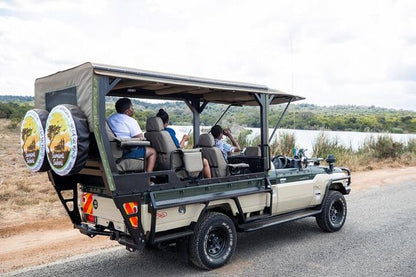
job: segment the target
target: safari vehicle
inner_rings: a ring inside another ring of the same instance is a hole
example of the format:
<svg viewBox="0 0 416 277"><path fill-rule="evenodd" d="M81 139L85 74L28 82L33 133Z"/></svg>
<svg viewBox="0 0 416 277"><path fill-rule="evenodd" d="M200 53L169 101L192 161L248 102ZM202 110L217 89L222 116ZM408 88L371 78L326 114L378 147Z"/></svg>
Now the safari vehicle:
<svg viewBox="0 0 416 277"><path fill-rule="evenodd" d="M166 244L180 246L187 258L200 268L211 269L222 266L229 261L237 245L237 232L248 232L311 216L315 217L320 228L327 232L334 232L341 229L346 219L347 205L344 196L350 192L350 173L348 169L335 167L335 157L329 155L324 166L320 165L318 160L309 160L304 157L271 156L270 141L267 119L270 105L285 105L278 124L290 103L304 98L259 85L184 76L90 63L85 64L38 79L35 83L35 108L27 113L22 123L22 151L27 166L33 171L46 171L75 228L88 237L107 236L125 246L130 251ZM163 129L160 119L152 117L147 120L145 140L133 139L121 139L114 136L106 121L106 102L115 97L184 101L192 113L193 137L197 147L189 150L181 150L174 147ZM211 134L200 134L200 115L211 103L224 104L224 108L232 106L256 106L259 112L261 141L259 145L248 147L244 153L229 157L227 164L217 148L213 147L214 140ZM145 159L125 159L122 154L124 149L151 145L158 153L154 172L145 172ZM213 177L205 180L202 176L202 156L209 160Z"/></svg>

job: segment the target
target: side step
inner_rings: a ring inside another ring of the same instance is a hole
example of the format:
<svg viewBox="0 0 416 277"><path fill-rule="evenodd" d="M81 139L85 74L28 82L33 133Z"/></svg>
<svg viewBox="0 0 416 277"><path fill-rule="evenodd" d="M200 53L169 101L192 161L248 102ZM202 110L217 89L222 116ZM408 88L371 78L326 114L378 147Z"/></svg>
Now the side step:
<svg viewBox="0 0 416 277"><path fill-rule="evenodd" d="M318 210L301 210L303 211L299 211L281 215L277 215L272 217L268 217L267 219L259 220L252 222L242 224L238 225L239 231L245 232L249 232L254 231L261 229L266 228L287 222L292 221L303 218L316 215L320 213L322 211Z"/></svg>
<svg viewBox="0 0 416 277"><path fill-rule="evenodd" d="M165 235L154 238L153 244L159 243L164 241L171 240L183 237L192 235L195 232L192 230L186 230L181 232Z"/></svg>

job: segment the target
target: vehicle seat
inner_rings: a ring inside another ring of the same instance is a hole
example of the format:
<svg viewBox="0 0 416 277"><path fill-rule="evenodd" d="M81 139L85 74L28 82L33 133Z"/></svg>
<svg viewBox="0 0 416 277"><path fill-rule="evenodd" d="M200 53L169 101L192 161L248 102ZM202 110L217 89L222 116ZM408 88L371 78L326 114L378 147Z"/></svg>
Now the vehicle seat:
<svg viewBox="0 0 416 277"><path fill-rule="evenodd" d="M194 149L186 150L178 149L169 133L165 131L163 123L160 117L151 117L147 119L145 136L151 143L152 147L154 147L157 153L155 168L155 170L168 170L173 169L179 178L184 179L188 177L195 178L202 175L203 166L201 149Z"/></svg>
<svg viewBox="0 0 416 277"><path fill-rule="evenodd" d="M253 147L246 147L245 152L244 151L245 156L250 157L260 157L261 155L261 151L260 147L256 146L251 146Z"/></svg>
<svg viewBox="0 0 416 277"><path fill-rule="evenodd" d="M198 141L198 147L201 147L202 151L203 157L207 159L210 165L212 177L224 177L230 174L229 173L228 166L223 156L221 150L216 147L214 147L215 143L214 137L210 134L201 134Z"/></svg>
<svg viewBox="0 0 416 277"><path fill-rule="evenodd" d="M129 145L120 143L121 141L117 138L115 134L106 121L106 129L109 140L112 153L115 160L117 170L119 173L134 172L143 172L145 168L145 158L139 158L135 159L131 158L123 158L123 152L130 147Z"/></svg>

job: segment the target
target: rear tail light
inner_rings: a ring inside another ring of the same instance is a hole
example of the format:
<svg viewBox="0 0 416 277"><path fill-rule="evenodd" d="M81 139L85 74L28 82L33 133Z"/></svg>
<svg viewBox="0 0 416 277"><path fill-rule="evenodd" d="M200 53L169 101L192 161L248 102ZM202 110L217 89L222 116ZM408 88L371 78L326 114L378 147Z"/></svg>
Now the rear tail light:
<svg viewBox="0 0 416 277"><path fill-rule="evenodd" d="M86 214L85 217L86 221L90 222L95 224L96 222L96 218L95 216Z"/></svg>
<svg viewBox="0 0 416 277"><path fill-rule="evenodd" d="M127 216L128 214L129 218L129 221L132 227L134 228L138 228L138 215L137 217L138 209L138 202L129 202L123 204L123 208ZM137 215L135 216L130 216L132 215Z"/></svg>
<svg viewBox="0 0 416 277"><path fill-rule="evenodd" d="M138 217L136 216L131 217L129 218L130 224L131 224L133 228L138 228Z"/></svg>
<svg viewBox="0 0 416 277"><path fill-rule="evenodd" d="M82 195L82 209L83 213L88 214L93 214L93 195L92 193L88 193L84 192Z"/></svg>
<svg viewBox="0 0 416 277"><path fill-rule="evenodd" d="M93 214L93 194L84 192L82 195L82 210L84 218L87 222L94 223L95 225L96 221L96 217Z"/></svg>

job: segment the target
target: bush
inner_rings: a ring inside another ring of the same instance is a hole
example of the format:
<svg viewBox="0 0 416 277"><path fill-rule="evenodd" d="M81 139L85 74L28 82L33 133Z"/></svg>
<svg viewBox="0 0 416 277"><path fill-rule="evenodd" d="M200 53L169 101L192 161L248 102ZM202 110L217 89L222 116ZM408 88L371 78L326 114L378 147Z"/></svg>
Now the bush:
<svg viewBox="0 0 416 277"><path fill-rule="evenodd" d="M33 108L33 106L28 104L29 103L22 103L8 102L4 103L0 102L0 118L13 119L11 120L21 121L27 111Z"/></svg>
<svg viewBox="0 0 416 277"><path fill-rule="evenodd" d="M355 166L357 162L357 157L351 147L346 147L340 144L337 138L331 140L323 131L318 136L314 142L313 147L313 156L322 158L326 159L327 155L331 154L335 156L337 160L337 164L341 166L346 166L351 168Z"/></svg>
<svg viewBox="0 0 416 277"><path fill-rule="evenodd" d="M407 143L406 148L405 146L405 150L407 153L414 154L416 155L416 139L410 139Z"/></svg>
<svg viewBox="0 0 416 277"><path fill-rule="evenodd" d="M238 135L236 140L237 140L239 144L242 149L250 145L250 141L248 141L248 134L249 136L252 132L252 130L248 129L242 129Z"/></svg>
<svg viewBox="0 0 416 277"><path fill-rule="evenodd" d="M360 150L361 153L366 153L378 159L382 159L391 158L395 159L400 157L404 152L404 147L403 143L393 141L392 136L384 135L376 138L372 137L364 142L363 146Z"/></svg>
<svg viewBox="0 0 416 277"><path fill-rule="evenodd" d="M282 132L279 135L279 139L274 141L271 146L273 156L274 155L278 155L293 156L293 151L295 147L296 143L296 139L294 135L294 133Z"/></svg>
<svg viewBox="0 0 416 277"><path fill-rule="evenodd" d="M335 154L336 152L340 152L338 151L343 148L343 146L339 144L338 140L336 139L331 140L324 132L321 132L317 137L314 142L313 145L313 155L317 157L325 157L330 154L336 155Z"/></svg>

